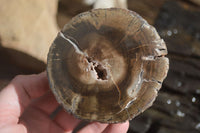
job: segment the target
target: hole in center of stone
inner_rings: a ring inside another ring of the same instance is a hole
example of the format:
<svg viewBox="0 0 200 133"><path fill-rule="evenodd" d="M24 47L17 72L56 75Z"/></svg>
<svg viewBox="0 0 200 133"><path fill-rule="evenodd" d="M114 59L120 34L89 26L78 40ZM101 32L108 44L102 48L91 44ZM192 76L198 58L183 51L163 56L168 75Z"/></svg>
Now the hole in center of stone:
<svg viewBox="0 0 200 133"><path fill-rule="evenodd" d="M86 57L86 58L88 62L88 63L92 63L93 67L97 74L97 79L106 80L107 80L107 72L105 68L100 64L99 64L91 59L90 57ZM93 70L92 68L91 70Z"/></svg>
<svg viewBox="0 0 200 133"><path fill-rule="evenodd" d="M94 68L97 73L98 79L105 80L107 80L107 73L106 69L101 66L103 65L98 65L95 67Z"/></svg>

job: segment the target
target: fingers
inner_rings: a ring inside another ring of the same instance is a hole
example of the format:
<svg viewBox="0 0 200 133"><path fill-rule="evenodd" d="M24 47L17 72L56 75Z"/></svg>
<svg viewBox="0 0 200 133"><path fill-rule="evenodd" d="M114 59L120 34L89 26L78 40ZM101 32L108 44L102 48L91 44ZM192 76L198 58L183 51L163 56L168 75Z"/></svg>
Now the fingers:
<svg viewBox="0 0 200 133"><path fill-rule="evenodd" d="M19 123L19 124L23 124L27 129L29 132L34 133L64 133L62 129L56 124L51 120L49 116L44 114L44 112L35 108L31 106L29 106L25 111L20 118Z"/></svg>
<svg viewBox="0 0 200 133"><path fill-rule="evenodd" d="M43 73L36 75L22 76L18 76L11 81L11 83L0 92L0 127L7 124L16 124L18 121L18 117L23 113L24 109L24 108L28 106L32 99L39 97L45 94L48 90L48 83L46 75L46 72L43 72Z"/></svg>
<svg viewBox="0 0 200 133"><path fill-rule="evenodd" d="M92 123L89 124L85 127L81 129L78 133L87 133L85 132L90 133L126 133L128 131L129 123L130 122L126 122L121 124L122 123L118 124L103 124L96 122Z"/></svg>
<svg viewBox="0 0 200 133"><path fill-rule="evenodd" d="M105 133L126 133L128 130L129 126L129 122L127 121L128 122L117 124L111 124L102 132Z"/></svg>
<svg viewBox="0 0 200 133"><path fill-rule="evenodd" d="M21 124L17 124L19 125L12 125L5 127L4 127L0 129L0 133L13 133L17 132L22 133L27 133L27 130L25 126Z"/></svg>
<svg viewBox="0 0 200 133"><path fill-rule="evenodd" d="M32 105L34 107L41 110L42 111L48 115L49 115L54 112L59 105L51 91L48 91L45 95L36 100Z"/></svg>
<svg viewBox="0 0 200 133"><path fill-rule="evenodd" d="M62 109L56 116L54 119L55 122L63 129L64 129L64 131L68 132L73 131L74 128L79 124L80 120L77 119Z"/></svg>
<svg viewBox="0 0 200 133"><path fill-rule="evenodd" d="M81 129L78 133L101 133L105 130L108 125L109 124L103 124L96 122L95 122L88 124L88 125Z"/></svg>
<svg viewBox="0 0 200 133"><path fill-rule="evenodd" d="M14 91L13 94L14 95L18 97L18 100L21 106L22 107L23 107L21 111L23 112L23 108L27 107L27 106L30 102L30 101L43 95L49 90L48 82L46 74L46 72L43 72L43 73L36 75L28 75L26 76L22 75L18 76L12 80L12 81L8 87L8 90L13 91ZM13 99L9 99L7 100L11 100Z"/></svg>

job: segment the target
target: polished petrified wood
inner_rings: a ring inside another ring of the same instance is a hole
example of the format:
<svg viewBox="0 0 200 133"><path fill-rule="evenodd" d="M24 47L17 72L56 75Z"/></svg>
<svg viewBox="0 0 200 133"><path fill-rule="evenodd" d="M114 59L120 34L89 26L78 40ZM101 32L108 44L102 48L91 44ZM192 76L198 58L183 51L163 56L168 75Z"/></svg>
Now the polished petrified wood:
<svg viewBox="0 0 200 133"><path fill-rule="evenodd" d="M112 123L123 122L131 119L151 106L157 95L162 83L168 72L168 59L164 56L168 53L164 42L157 33L154 27L150 26L146 21L135 12L124 9L110 8L112 9L96 9L78 15L72 19L69 23L64 26L63 30L59 32L49 51L48 58L47 69L50 86L57 100L65 109L76 117L81 119L106 123Z"/></svg>

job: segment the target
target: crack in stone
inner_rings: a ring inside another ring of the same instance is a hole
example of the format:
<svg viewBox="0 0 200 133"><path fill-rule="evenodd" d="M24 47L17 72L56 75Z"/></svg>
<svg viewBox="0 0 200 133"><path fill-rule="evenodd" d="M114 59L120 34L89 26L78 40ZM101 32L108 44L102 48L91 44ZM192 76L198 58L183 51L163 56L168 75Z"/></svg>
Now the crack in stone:
<svg viewBox="0 0 200 133"><path fill-rule="evenodd" d="M160 84L162 84L162 82L155 79L151 79L147 80L148 79L143 79L144 82L154 82Z"/></svg>
<svg viewBox="0 0 200 133"><path fill-rule="evenodd" d="M92 58L91 58L87 56L86 55L87 62L91 64L91 68L90 69L91 71L95 71L97 76L97 79L100 80L108 80L108 73L106 68L102 65L96 61L92 60Z"/></svg>
<svg viewBox="0 0 200 133"><path fill-rule="evenodd" d="M66 37L62 32L59 32L59 34L60 36L71 44L75 50L76 53L84 55L86 54L80 50L77 45L78 44L76 44L70 39L68 38L70 37Z"/></svg>
<svg viewBox="0 0 200 133"><path fill-rule="evenodd" d="M155 56L151 55L147 56L142 56L142 60L149 61L154 61L155 60Z"/></svg>
<svg viewBox="0 0 200 133"><path fill-rule="evenodd" d="M60 36L71 44L75 50L76 53L80 54L85 56L88 62L88 63L92 63L93 66L91 70L93 69L93 71L94 69L97 75L97 79L102 80L107 80L108 78L107 70L99 63L95 61L91 61L93 60L91 58L86 55L88 54L86 54L80 50L80 49L77 45L77 44L72 41L73 40L69 38L71 37L67 37L61 32L59 32L59 34Z"/></svg>
<svg viewBox="0 0 200 133"><path fill-rule="evenodd" d="M128 111L126 107L125 109L127 113L128 118L130 119L131 118L130 115L129 111Z"/></svg>
<svg viewBox="0 0 200 133"><path fill-rule="evenodd" d="M117 90L119 94L118 103L121 108L120 101L121 97L121 93L120 89L114 80L112 74L111 75L111 79L113 83L117 89Z"/></svg>
<svg viewBox="0 0 200 133"><path fill-rule="evenodd" d="M134 98L126 104L125 108L127 109L128 108L132 105L132 103L138 98L136 97Z"/></svg>
<svg viewBox="0 0 200 133"><path fill-rule="evenodd" d="M138 83L136 84L136 88L138 88L138 86L142 83L143 79L142 79L144 71L143 68L143 64L141 64L141 71L140 71Z"/></svg>

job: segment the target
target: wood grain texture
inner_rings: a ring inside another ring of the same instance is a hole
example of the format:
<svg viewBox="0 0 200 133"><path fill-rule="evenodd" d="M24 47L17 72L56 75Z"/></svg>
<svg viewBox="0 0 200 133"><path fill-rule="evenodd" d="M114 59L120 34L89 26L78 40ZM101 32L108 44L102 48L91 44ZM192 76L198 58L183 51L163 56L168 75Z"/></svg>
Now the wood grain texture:
<svg viewBox="0 0 200 133"><path fill-rule="evenodd" d="M63 29L58 35L51 47L48 56L47 70L51 88L57 99L67 111L73 114L78 118L86 120L110 123L122 122L131 119L151 106L157 95L157 91L160 89L163 79L166 77L168 69L168 59L164 56L168 53L164 42L157 33L154 27L150 26L144 19L134 12L123 9L112 8L110 9L100 9L92 10L88 12L82 13L73 18L69 23L65 25ZM99 75L98 71L102 72L106 78L104 79ZM96 68L97 66L101 66L101 68Z"/></svg>

